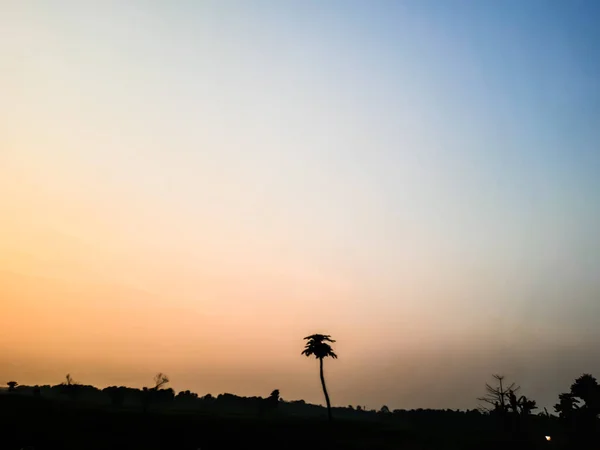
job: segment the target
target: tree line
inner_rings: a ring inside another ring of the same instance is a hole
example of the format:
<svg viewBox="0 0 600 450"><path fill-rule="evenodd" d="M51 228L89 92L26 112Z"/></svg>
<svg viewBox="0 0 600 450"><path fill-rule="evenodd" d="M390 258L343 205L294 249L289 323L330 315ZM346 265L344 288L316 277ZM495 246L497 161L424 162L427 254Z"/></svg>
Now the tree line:
<svg viewBox="0 0 600 450"><path fill-rule="evenodd" d="M319 362L319 376L327 410L327 417L331 421L334 416L346 419L381 420L409 419L416 423L421 418L450 422L449 417L469 417L471 421L483 420L517 436L526 435L534 429L546 428L550 440L557 431L570 441L590 442L598 438L600 407L600 384L591 374L584 374L574 381L568 392L560 394L554 408L554 415L545 410L539 411L536 401L521 393L521 388L514 383L507 383L502 375L493 375L494 384L485 384L485 394L478 399L481 404L477 409L464 411L440 410L391 410L385 405L378 410L368 409L364 406L332 407L324 376L324 360L328 358L337 359L337 355L331 345L336 342L330 335L314 334L304 338L305 346L301 354L307 357L314 356ZM232 411L263 415L279 410L291 415L314 416L321 415L322 407L308 404L301 400L288 402L281 399L279 389L274 389L268 397L242 397L227 393L214 397L210 393L202 396L188 390L177 393L169 386L170 380L165 373L157 373L150 386L139 389L122 386L110 386L102 389L76 382L69 373L61 384L53 386L21 386L15 381L8 381L8 393L25 393L37 397L58 398L82 401L119 408L140 408L144 411L169 409L211 411L209 412Z"/></svg>

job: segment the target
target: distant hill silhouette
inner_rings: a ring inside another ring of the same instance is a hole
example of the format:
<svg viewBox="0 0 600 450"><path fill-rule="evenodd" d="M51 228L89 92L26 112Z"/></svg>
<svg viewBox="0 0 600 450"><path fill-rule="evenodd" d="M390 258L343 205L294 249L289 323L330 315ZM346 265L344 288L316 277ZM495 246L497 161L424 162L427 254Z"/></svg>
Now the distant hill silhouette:
<svg viewBox="0 0 600 450"><path fill-rule="evenodd" d="M318 426L322 446L331 438L339 443L352 435L369 443L369 448L390 448L385 445L415 440L419 441L418 448L437 448L443 444L448 448L521 448L525 449L550 448L559 449L583 448L586 443L600 443L600 386L593 376L585 374L575 380L569 392L561 394L555 407L558 417L545 410L535 415L536 402L521 394L516 384L506 382L502 376L495 376L495 383L487 384L487 396L482 398L489 407L482 410L438 410L424 409L391 411L385 404L376 410L361 406L331 407L339 425L327 432ZM24 424L40 426L37 420L49 421L66 419L75 423L88 417L103 423L112 423L108 429L130 422L136 433L141 432L140 423L169 423L169 428L187 437L194 421L215 423L207 432L215 443L215 430L222 426L234 427L247 426L270 429L268 436L280 436L267 443L262 441L265 437L254 436L263 448L278 448L276 439L291 439L276 428L292 421L322 421L329 415L326 407L306 403L302 400L288 401L281 399L278 388L266 396L243 397L228 393L199 395L188 390L176 393L168 386L169 378L160 372L153 379L149 376L149 386L142 389L114 385L103 389L80 383L69 374L58 385L26 386L12 380L0 389L0 422L8 426L3 438L15 444L26 435L39 440L39 433L26 432L37 428L23 428ZM307 437L296 434L293 448L302 448L301 444L310 445ZM377 433L384 433L388 439L378 447L373 440ZM98 436L105 440L107 431L97 429ZM334 435L332 430L344 430L342 434ZM246 424L228 422L234 418ZM63 435L61 439L69 439L71 434Z"/></svg>

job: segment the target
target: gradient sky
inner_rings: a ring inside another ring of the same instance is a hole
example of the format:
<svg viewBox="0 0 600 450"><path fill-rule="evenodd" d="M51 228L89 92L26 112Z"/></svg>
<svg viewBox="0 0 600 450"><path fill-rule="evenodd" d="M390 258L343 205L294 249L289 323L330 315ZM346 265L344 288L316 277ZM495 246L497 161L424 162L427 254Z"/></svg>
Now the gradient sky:
<svg viewBox="0 0 600 450"><path fill-rule="evenodd" d="M492 373L505 373L542 405L551 405L582 372L600 373L600 127L600 3L593 0L315 1L0 1L0 383L14 378L23 384L59 383L67 372L84 384L146 386L158 370L169 374L176 390L261 396L280 388L283 398L323 403L316 361L301 357L302 337L317 331L333 335L340 358L325 365L333 404L362 404L371 408L474 407Z"/></svg>

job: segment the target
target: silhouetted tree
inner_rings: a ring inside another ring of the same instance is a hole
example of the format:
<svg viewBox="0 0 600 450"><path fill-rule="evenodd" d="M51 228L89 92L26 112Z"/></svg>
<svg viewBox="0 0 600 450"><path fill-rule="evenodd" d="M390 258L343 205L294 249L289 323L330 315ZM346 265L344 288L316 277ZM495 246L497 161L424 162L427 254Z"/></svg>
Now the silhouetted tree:
<svg viewBox="0 0 600 450"><path fill-rule="evenodd" d="M531 400L526 397L527 396L522 395L518 400L517 405L518 403L518 410L520 415L523 416L527 416L531 414L533 410L537 409L538 408L535 400Z"/></svg>
<svg viewBox="0 0 600 450"><path fill-rule="evenodd" d="M278 407L280 391L276 389L271 392L271 394L265 399L260 399L259 406L259 416L266 412L274 410Z"/></svg>
<svg viewBox="0 0 600 450"><path fill-rule="evenodd" d="M570 393L564 393L559 395L559 403L555 406L555 410L559 413L561 417L565 417L574 414L574 412L580 410L589 412L594 417L600 413L600 386L595 378L589 374L585 374L575 380L570 389ZM580 401L584 404L580 406Z"/></svg>
<svg viewBox="0 0 600 450"><path fill-rule="evenodd" d="M142 408L145 414L146 411L147 412L150 402L151 390L146 387L143 387L142 390L141 394Z"/></svg>
<svg viewBox="0 0 600 450"><path fill-rule="evenodd" d="M175 397L175 391L171 388L162 389L153 391L151 395L152 402L158 404L167 404L173 401Z"/></svg>
<svg viewBox="0 0 600 450"><path fill-rule="evenodd" d="M168 384L170 380L169 379L167 375L162 373L163 372L160 372L155 375L154 380L155 385L153 389L157 391L163 387L164 385Z"/></svg>
<svg viewBox="0 0 600 450"><path fill-rule="evenodd" d="M185 400L193 400L198 399L198 394L190 391L191 390L187 390L185 391L181 391L177 394L176 398L178 399Z"/></svg>
<svg viewBox="0 0 600 450"><path fill-rule="evenodd" d="M600 406L600 386L597 381L596 378L589 374L584 374L576 379L571 388L571 394L576 397L580 398L584 403L583 408L585 408L596 411Z"/></svg>
<svg viewBox="0 0 600 450"><path fill-rule="evenodd" d="M600 413L600 386L595 378L589 374L583 374L572 384L569 393L564 393L559 395L559 403L554 406L555 410L566 427L571 438L580 443L583 442L591 441L599 425L598 420L598 416Z"/></svg>
<svg viewBox="0 0 600 450"><path fill-rule="evenodd" d="M123 405L125 398L127 388L121 387L112 386L104 389L103 388L103 392L107 394L111 400L111 404L116 407L120 407Z"/></svg>
<svg viewBox="0 0 600 450"><path fill-rule="evenodd" d="M528 415L533 411L531 410L537 409L536 401L528 399L527 397L523 395L517 398L515 392L509 389L508 394L508 407L514 414L524 416Z"/></svg>
<svg viewBox="0 0 600 450"><path fill-rule="evenodd" d="M559 394L559 402L554 407L555 411L558 413L560 418L564 418L571 417L574 411L579 408L579 401L570 393Z"/></svg>
<svg viewBox="0 0 600 450"><path fill-rule="evenodd" d="M314 334L304 338L307 342L305 348L301 353L307 357L314 356L319 360L320 366L320 377L326 401L329 421L332 421L331 405L325 382L323 368L323 360L327 357L331 357L337 360L337 356L329 344L336 341L331 339L330 335Z"/></svg>
<svg viewBox="0 0 600 450"><path fill-rule="evenodd" d="M487 383L486 384L486 395L477 399L486 404L479 407L480 409L487 412L495 412L503 414L508 411L510 404L509 394L511 393L516 396L516 394L521 388L512 383L508 386L504 386L504 376L496 374L492 377L498 382L497 386L493 386Z"/></svg>
<svg viewBox="0 0 600 450"><path fill-rule="evenodd" d="M387 405L383 405L380 410L379 412L383 414L389 414L390 412L389 407Z"/></svg>
<svg viewBox="0 0 600 450"><path fill-rule="evenodd" d="M175 394L172 388L162 389L165 385L169 383L170 381L167 375L159 371L154 377L154 386L151 388L144 387L141 393L143 410L146 411L151 403L161 403L174 399Z"/></svg>
<svg viewBox="0 0 600 450"><path fill-rule="evenodd" d="M67 394L72 400L76 399L79 393L79 389L80 387L79 383L75 382L70 374L65 375L65 381L60 385L62 389L61 389L63 393Z"/></svg>
<svg viewBox="0 0 600 450"><path fill-rule="evenodd" d="M507 396L508 400L507 407L508 411L504 416L505 420L504 425L509 426L513 433L513 437L519 439L526 435L529 425L529 417L531 414L532 410L537 409L536 402L523 395L518 398L513 390L509 390Z"/></svg>
<svg viewBox="0 0 600 450"><path fill-rule="evenodd" d="M8 387L8 391L10 392L14 392L15 391L17 386L18 386L18 382L14 381L10 381L8 382L7 383Z"/></svg>

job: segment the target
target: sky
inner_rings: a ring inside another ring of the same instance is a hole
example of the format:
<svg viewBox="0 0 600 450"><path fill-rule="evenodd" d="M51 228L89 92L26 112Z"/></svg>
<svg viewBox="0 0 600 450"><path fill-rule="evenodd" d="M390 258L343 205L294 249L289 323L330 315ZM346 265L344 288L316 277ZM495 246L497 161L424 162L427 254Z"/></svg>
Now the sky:
<svg viewBox="0 0 600 450"><path fill-rule="evenodd" d="M600 376L600 239L600 3L593 1L362 0L298 1L34 1L0 0L0 383L14 378L22 384L57 384L69 373L82 384L145 386L159 370L170 375L174 389L216 394L266 395L277 387L283 397L323 404L316 360L301 357L304 336L315 333L332 334L339 359L325 363L332 404L398 408L474 408L492 374L503 373L540 404L551 406L584 371Z"/></svg>

